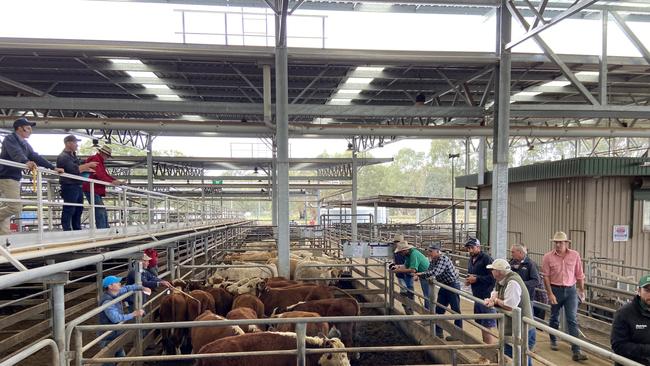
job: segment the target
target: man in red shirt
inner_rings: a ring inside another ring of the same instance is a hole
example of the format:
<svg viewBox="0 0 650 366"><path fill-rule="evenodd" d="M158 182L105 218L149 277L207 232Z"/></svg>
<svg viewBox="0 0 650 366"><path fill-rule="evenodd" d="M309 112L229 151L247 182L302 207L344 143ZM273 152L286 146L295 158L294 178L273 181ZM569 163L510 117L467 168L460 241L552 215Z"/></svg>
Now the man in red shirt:
<svg viewBox="0 0 650 366"><path fill-rule="evenodd" d="M91 162L97 162L94 173L89 176L89 178L104 181L116 185L124 184L124 182L113 177L106 172L105 160L113 156L110 146L105 145L98 149L97 153L87 158L86 163ZM106 194L106 185L93 183L94 189L95 218L96 228L100 229L109 228L107 212L105 207L97 207L100 206L104 206L103 198ZM89 203L91 202L90 191L90 183L84 182L82 186L83 192Z"/></svg>
<svg viewBox="0 0 650 366"><path fill-rule="evenodd" d="M559 329L559 313L564 308L569 334L575 337L579 337L579 331L577 317L578 303L585 300L584 283L585 276L583 271L581 258L578 252L568 248L570 241L564 232L558 231L551 240L554 244L555 248L544 255L542 263L542 271L544 275L544 282L551 307L551 313L549 324L552 328ZM587 360L587 356L582 353L578 345L572 344L573 361L582 361ZM551 349L555 351L559 349L555 335L550 335Z"/></svg>
<svg viewBox="0 0 650 366"><path fill-rule="evenodd" d="M153 274L153 275L158 276L158 254L156 249L154 248L149 248L144 250L144 253L150 258L149 260L144 267L147 270Z"/></svg>

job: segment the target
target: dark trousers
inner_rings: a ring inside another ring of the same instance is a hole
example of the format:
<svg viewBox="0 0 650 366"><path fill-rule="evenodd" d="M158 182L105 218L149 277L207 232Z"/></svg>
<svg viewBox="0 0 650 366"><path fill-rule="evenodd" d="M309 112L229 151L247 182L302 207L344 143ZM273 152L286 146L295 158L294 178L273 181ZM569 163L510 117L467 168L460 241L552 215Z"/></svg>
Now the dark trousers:
<svg viewBox="0 0 650 366"><path fill-rule="evenodd" d="M107 210L103 207L95 207L95 223L97 229L102 229L109 228L109 225L107 215ZM96 205L102 206L104 205L102 197L94 193L94 204ZM90 192L83 192L89 204L91 203Z"/></svg>
<svg viewBox="0 0 650 366"><path fill-rule="evenodd" d="M449 306L455 312L460 314L460 299L459 295L448 290L440 288L438 292L437 301L439 305L437 305L435 310L436 314L444 314L447 306ZM442 337L443 333L443 329L437 326L435 327L436 336ZM457 320L453 322L458 328L462 328L462 320ZM460 290L460 284L456 283L453 287Z"/></svg>
<svg viewBox="0 0 650 366"><path fill-rule="evenodd" d="M564 312L567 324L569 334L575 337L579 337L579 329L577 320L578 298L576 288L575 286L565 287L551 286L552 291L557 300L557 305L551 305L551 314L549 324L552 328L557 329L559 328L559 318L560 312L564 307ZM580 346L571 344L572 353L576 353L580 352ZM556 342L558 338L553 335L550 335L551 342Z"/></svg>
<svg viewBox="0 0 650 366"><path fill-rule="evenodd" d="M64 205L62 210L61 219L61 224L64 231L77 230L81 230L81 218L83 211L83 206L74 206ZM83 204L83 193L81 185L66 184L61 186L61 196L63 199L64 203Z"/></svg>

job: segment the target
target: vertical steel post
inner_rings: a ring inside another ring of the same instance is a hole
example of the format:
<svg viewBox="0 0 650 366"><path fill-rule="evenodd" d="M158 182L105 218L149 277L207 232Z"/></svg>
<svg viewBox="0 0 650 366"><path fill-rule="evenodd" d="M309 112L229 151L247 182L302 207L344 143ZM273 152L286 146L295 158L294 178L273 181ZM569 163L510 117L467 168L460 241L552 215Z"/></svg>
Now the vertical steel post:
<svg viewBox="0 0 650 366"><path fill-rule="evenodd" d="M297 357L297 366L306 366L306 346L305 341L306 333L306 329L307 323L300 322L295 324L296 337Z"/></svg>
<svg viewBox="0 0 650 366"><path fill-rule="evenodd" d="M601 53L599 59L599 100L600 104L604 106L608 104L607 91L607 84L608 62L607 58L608 52L607 48L608 48L608 11L609 10L605 9L601 11Z"/></svg>
<svg viewBox="0 0 650 366"><path fill-rule="evenodd" d="M90 185L89 183L90 191L89 195L90 199L90 226L91 238L94 238L96 234L97 225L96 218L96 214L95 199L94 195L95 189L94 183L91 183Z"/></svg>
<svg viewBox="0 0 650 366"><path fill-rule="evenodd" d="M464 220L463 218L464 234L464 239L468 238L469 228L468 224L469 220L469 212L468 195L468 191L465 187L464 192L464 205L463 212ZM465 138L465 169L464 173L466 176L470 174L470 167L471 163L470 154L470 149L471 143L470 138Z"/></svg>
<svg viewBox="0 0 650 366"><path fill-rule="evenodd" d="M522 317L521 308L516 307L511 310L512 317L511 321L512 325L512 330L511 328L512 336L512 354L513 366L521 366L521 331Z"/></svg>
<svg viewBox="0 0 650 366"><path fill-rule="evenodd" d="M420 281L426 281L427 285L429 288L428 296L429 306L428 310L429 314L435 314L435 305L437 302L437 295L436 291L435 280L431 280L422 278ZM435 336L435 329L436 321L429 321L429 327L430 335Z"/></svg>
<svg viewBox="0 0 650 366"><path fill-rule="evenodd" d="M175 269L176 267L174 262L175 260L175 249L173 246L169 246L167 250L167 264L168 270L170 273L170 278L172 281L176 279L176 273Z"/></svg>
<svg viewBox="0 0 650 366"><path fill-rule="evenodd" d="M389 282L388 287L389 287L388 291L389 299L389 306L392 312L393 310L394 312L395 306L394 287L395 283L395 276L393 271L389 271Z"/></svg>
<svg viewBox="0 0 650 366"><path fill-rule="evenodd" d="M495 113L496 123L494 124L493 137L494 144L493 153L492 214L490 238L491 253L494 258L506 258L508 221L508 166L510 107L511 57L511 51L504 46L511 40L511 15L506 6L507 0L502 0L501 5L497 12L497 53L500 57L498 68L499 81L496 86L497 98Z"/></svg>
<svg viewBox="0 0 650 366"><path fill-rule="evenodd" d="M134 341L136 356L143 356L143 332L140 330L134 330ZM138 258L133 260L133 265L135 284L141 286L142 284L141 272L143 269L142 265L143 265L142 261ZM141 309L143 308L143 292L137 290L134 294L134 310ZM139 324L142 323L143 319L142 317L136 317L135 322ZM141 363L136 363L137 366Z"/></svg>
<svg viewBox="0 0 650 366"><path fill-rule="evenodd" d="M66 361L65 328L65 290L64 286L68 282L69 274L68 272L62 272L49 276L42 281L51 287L51 293L50 304L52 311L52 335L59 349L59 358L62 365L64 365Z"/></svg>
<svg viewBox="0 0 650 366"><path fill-rule="evenodd" d="M123 213L124 217L123 220L124 226L123 231L123 235L126 236L129 221L128 220L128 204L127 193L127 189L124 189L123 194Z"/></svg>
<svg viewBox="0 0 650 366"><path fill-rule="evenodd" d="M352 153L352 181L351 214L351 241L358 241L357 214L357 200L358 182L358 178L357 155L356 146L354 146ZM354 141L352 145L355 145Z"/></svg>
<svg viewBox="0 0 650 366"><path fill-rule="evenodd" d="M52 203L53 199L53 191L52 184L48 181L46 182L47 192L47 196L48 208L47 206L48 214L48 230L52 231L53 229L53 218L54 212L53 208L50 204Z"/></svg>
<svg viewBox="0 0 650 366"><path fill-rule="evenodd" d="M97 299L97 303L99 304L103 295L103 287L102 283L103 279L103 262L99 262L97 263L96 264L96 273Z"/></svg>
<svg viewBox="0 0 650 366"><path fill-rule="evenodd" d="M278 154L277 161L278 236L277 240L278 246L278 271L280 276L289 278L289 246L290 242L289 231L289 180L288 175L289 171L288 152L289 139L288 134L288 66L287 33L288 0L276 0L276 8L281 10L276 17L276 51L275 55L276 105L276 125L277 147Z"/></svg>
<svg viewBox="0 0 650 366"><path fill-rule="evenodd" d="M75 345L75 366L81 366L83 365L82 360L83 353L82 349L83 341L82 332L76 329L75 329L74 333ZM64 365L68 365L67 361L66 360Z"/></svg>
<svg viewBox="0 0 650 366"><path fill-rule="evenodd" d="M39 243L43 243L44 222L43 213L43 205L42 182L42 174L40 170L37 170L37 180L36 184L37 190L36 195L37 193L37 207L38 229L38 233Z"/></svg>

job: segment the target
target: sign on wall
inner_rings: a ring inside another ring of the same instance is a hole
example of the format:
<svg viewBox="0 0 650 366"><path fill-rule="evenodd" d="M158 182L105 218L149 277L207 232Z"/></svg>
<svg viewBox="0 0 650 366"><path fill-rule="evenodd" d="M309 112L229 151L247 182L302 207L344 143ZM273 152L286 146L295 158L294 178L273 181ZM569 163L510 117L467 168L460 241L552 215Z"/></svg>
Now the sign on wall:
<svg viewBox="0 0 650 366"><path fill-rule="evenodd" d="M626 241L629 240L629 225L614 225L613 228L613 241L616 242Z"/></svg>

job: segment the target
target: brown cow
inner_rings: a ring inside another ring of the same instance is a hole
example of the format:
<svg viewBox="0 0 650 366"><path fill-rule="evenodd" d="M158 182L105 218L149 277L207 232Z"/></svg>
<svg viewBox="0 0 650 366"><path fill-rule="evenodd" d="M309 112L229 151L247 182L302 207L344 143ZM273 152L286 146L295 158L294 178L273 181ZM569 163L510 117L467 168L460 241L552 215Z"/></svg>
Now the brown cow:
<svg viewBox="0 0 650 366"><path fill-rule="evenodd" d="M216 314L224 316L232 309L233 297L229 292L222 288L205 288L204 291L210 293L214 299L215 305Z"/></svg>
<svg viewBox="0 0 650 366"><path fill-rule="evenodd" d="M258 319L256 311L250 308L246 307L239 307L241 308L236 308L232 310L227 313L226 318L230 320L243 320ZM261 332L262 330L260 326L256 325L248 325L246 326L240 326L244 331L248 333L257 332Z"/></svg>
<svg viewBox="0 0 650 366"><path fill-rule="evenodd" d="M191 328L191 340L193 353L197 353L205 345L221 338L245 334L243 330L238 326L220 326L218 327L199 327ZM226 318L215 314L208 310L197 317L195 321L223 320Z"/></svg>
<svg viewBox="0 0 650 366"><path fill-rule="evenodd" d="M215 311L215 303L214 299L212 295L202 290L194 290L190 292L188 297L186 295L188 320L194 320L201 314L207 310L209 310L214 313Z"/></svg>
<svg viewBox="0 0 650 366"><path fill-rule="evenodd" d="M240 295L235 298L233 302L232 308L234 309L244 307L250 308L256 312L258 318L263 318L265 313L265 309L264 305L262 301L256 297L250 294L243 294L245 295Z"/></svg>
<svg viewBox="0 0 650 366"><path fill-rule="evenodd" d="M296 350L296 333L262 332L260 333L250 333L240 336L224 338L213 342L203 347L199 352L200 354L215 353L258 351L289 350ZM281 355L269 356L259 355L261 356L231 357L198 360L197 366L248 366L252 365L279 366L296 365L296 355ZM308 366L349 366L350 363L345 352L337 352L339 353L311 354L306 356ZM345 348L344 344L337 338L330 339L315 337L305 337L306 348Z"/></svg>
<svg viewBox="0 0 650 366"><path fill-rule="evenodd" d="M160 305L160 318L161 322L170 322L187 321L187 305L185 296L179 292L173 292L162 297ZM166 354L177 354L186 337L187 329L185 328L175 328L173 329L163 329L161 335L163 347Z"/></svg>
<svg viewBox="0 0 650 366"><path fill-rule="evenodd" d="M270 316L276 308L284 308L302 301L322 299L329 299L334 298L332 291L333 290L326 286L299 286L287 288L269 288L262 281L258 286L258 297L263 302L265 310L267 316Z"/></svg>
<svg viewBox="0 0 650 366"><path fill-rule="evenodd" d="M306 335L311 336L325 335L329 335L330 328L328 322L320 322L318 323L307 323L306 331ZM290 311L278 315L274 315L274 317L281 318L297 318L316 317L320 317L321 315L317 313L313 312L297 311ZM275 326L275 330L281 332L295 332L295 324L278 324Z"/></svg>
<svg viewBox="0 0 650 366"><path fill-rule="evenodd" d="M360 307L358 302L354 298L346 298L326 299L318 300L314 300L298 303L287 308L284 310L293 311L300 311L315 312L322 315L324 317L347 316L356 316L360 315ZM341 333L343 342L349 346L354 346L355 342L354 343L356 329L354 322L344 323L336 323L331 326L335 325Z"/></svg>

